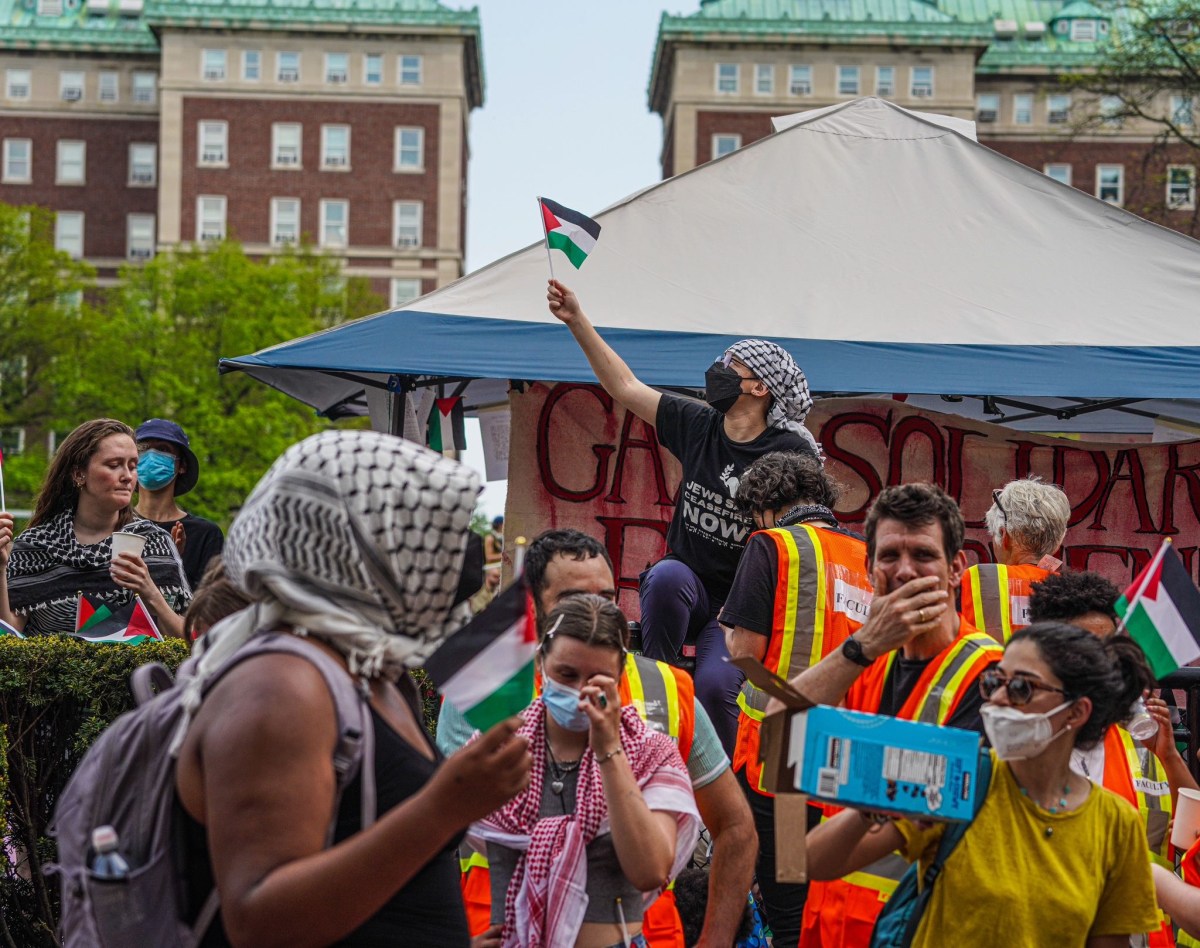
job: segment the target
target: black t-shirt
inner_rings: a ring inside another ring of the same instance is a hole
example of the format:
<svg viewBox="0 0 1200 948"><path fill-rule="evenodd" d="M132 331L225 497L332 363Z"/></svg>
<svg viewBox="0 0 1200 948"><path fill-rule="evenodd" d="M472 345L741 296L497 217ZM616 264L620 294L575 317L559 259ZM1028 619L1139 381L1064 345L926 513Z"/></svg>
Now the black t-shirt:
<svg viewBox="0 0 1200 948"><path fill-rule="evenodd" d="M906 659L901 655L897 655L890 672L884 684L879 710L880 714L896 716L932 659ZM980 710L984 702L976 681L970 681L957 707L945 725L984 733Z"/></svg>
<svg viewBox="0 0 1200 948"><path fill-rule="evenodd" d="M682 463L682 477L678 501L666 538L671 555L689 566L704 584L712 600L723 601L729 592L746 539L753 528L751 521L740 513L733 501L742 472L756 459L772 451L813 453L809 442L796 432L770 427L749 443L734 442L725 434L722 414L706 404L693 399L663 393L657 410L656 431L659 441Z"/></svg>
<svg viewBox="0 0 1200 948"><path fill-rule="evenodd" d="M223 550L224 539L221 529L215 522L187 513L180 521L153 522L168 533L172 532L175 522L182 522L185 534L185 542L182 557L186 577L191 588L195 590L210 560Z"/></svg>

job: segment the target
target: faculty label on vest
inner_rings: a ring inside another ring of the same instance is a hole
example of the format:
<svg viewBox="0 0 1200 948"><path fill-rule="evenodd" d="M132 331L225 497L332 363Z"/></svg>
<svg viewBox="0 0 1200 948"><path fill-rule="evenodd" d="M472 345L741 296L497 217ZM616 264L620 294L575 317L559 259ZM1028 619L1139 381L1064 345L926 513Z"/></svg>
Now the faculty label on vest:
<svg viewBox="0 0 1200 948"><path fill-rule="evenodd" d="M1010 608L1011 622L1014 629L1018 627L1025 627L1031 624L1029 598L1029 596L1010 596Z"/></svg>
<svg viewBox="0 0 1200 948"><path fill-rule="evenodd" d="M873 592L858 587L839 579L834 579L834 610L861 624L866 621L873 596Z"/></svg>

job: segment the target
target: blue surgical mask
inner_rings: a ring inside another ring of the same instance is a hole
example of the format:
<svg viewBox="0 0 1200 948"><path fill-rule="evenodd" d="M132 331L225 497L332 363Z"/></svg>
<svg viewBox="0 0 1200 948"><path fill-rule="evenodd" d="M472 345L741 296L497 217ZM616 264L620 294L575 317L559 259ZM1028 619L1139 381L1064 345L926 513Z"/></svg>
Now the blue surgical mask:
<svg viewBox="0 0 1200 948"><path fill-rule="evenodd" d="M161 489L172 483L176 476L176 459L170 455L153 449L149 449L141 453L138 462L137 470L139 483L146 489L152 491Z"/></svg>
<svg viewBox="0 0 1200 948"><path fill-rule="evenodd" d="M581 692L558 683L547 675L543 674L542 700L550 714L561 727L571 732L587 732L590 728L590 720L586 712L578 708L582 698Z"/></svg>

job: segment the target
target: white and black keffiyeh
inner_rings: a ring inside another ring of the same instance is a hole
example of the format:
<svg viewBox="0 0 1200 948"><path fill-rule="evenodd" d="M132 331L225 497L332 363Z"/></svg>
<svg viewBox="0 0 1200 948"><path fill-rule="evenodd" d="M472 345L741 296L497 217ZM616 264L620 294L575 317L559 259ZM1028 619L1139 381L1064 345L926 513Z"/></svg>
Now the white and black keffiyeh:
<svg viewBox="0 0 1200 948"><path fill-rule="evenodd" d="M746 339L738 342L725 351L725 358L737 358L765 383L774 400L767 418L768 426L795 432L807 440L818 455L823 456L820 447L804 422L813 404L805 374L789 353L777 344L763 339Z"/></svg>
<svg viewBox="0 0 1200 948"><path fill-rule="evenodd" d="M257 631L290 624L298 634L315 636L344 655L352 676L398 678L406 667L418 667L439 643L471 617L468 603L454 607L469 525L481 484L476 472L414 443L373 431L326 431L292 446L275 462L251 494L228 532L223 557L229 579L248 593L255 605L216 624L201 641L207 644L184 701L191 711L198 706L204 680Z"/></svg>

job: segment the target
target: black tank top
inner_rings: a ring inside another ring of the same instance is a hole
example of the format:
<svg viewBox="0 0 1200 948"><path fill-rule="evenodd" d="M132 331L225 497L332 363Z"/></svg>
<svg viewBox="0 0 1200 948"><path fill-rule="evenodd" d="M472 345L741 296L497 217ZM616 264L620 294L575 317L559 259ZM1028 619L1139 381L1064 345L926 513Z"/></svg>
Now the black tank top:
<svg viewBox="0 0 1200 948"><path fill-rule="evenodd" d="M460 871L455 851L461 836L431 860L371 918L344 939L336 943L336 948L443 948L468 948L470 940L460 889ZM421 790L441 762L442 757L434 748L435 760L426 758L401 737L372 709L375 738L377 805L380 816ZM195 919L214 882L204 828L177 804L182 817L183 847L188 904L186 918ZM347 786L338 809L334 841L338 843L361 830L361 775ZM201 948L230 948L219 914L201 942Z"/></svg>

